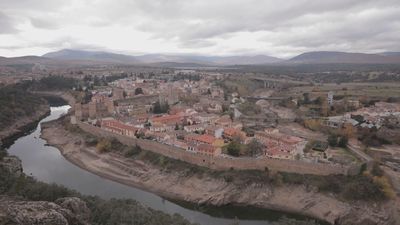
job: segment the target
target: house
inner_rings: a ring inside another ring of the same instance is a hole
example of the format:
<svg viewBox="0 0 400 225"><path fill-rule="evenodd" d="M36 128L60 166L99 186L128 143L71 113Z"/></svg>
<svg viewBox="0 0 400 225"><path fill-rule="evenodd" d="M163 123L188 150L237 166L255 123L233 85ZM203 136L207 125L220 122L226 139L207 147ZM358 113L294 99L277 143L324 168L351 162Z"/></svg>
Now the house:
<svg viewBox="0 0 400 225"><path fill-rule="evenodd" d="M188 148L188 144L186 142L178 140L172 139L171 140L170 145L183 149L187 149Z"/></svg>
<svg viewBox="0 0 400 225"><path fill-rule="evenodd" d="M227 127L231 127L232 125L232 121L229 115L226 115L222 116L215 121L215 125L220 126Z"/></svg>
<svg viewBox="0 0 400 225"><path fill-rule="evenodd" d="M239 138L242 143L245 139L246 135L243 131L233 128L229 127L228 128L224 128L223 134L224 138L231 140L236 139L234 138Z"/></svg>
<svg viewBox="0 0 400 225"><path fill-rule="evenodd" d="M176 114L174 115L167 115L152 117L149 121L152 125L155 124L167 124L169 125L174 124L172 125L180 124L183 122L184 118L184 116L180 114Z"/></svg>
<svg viewBox="0 0 400 225"><path fill-rule="evenodd" d="M306 144L306 142L304 139L297 137L280 133L278 129L267 129L264 131L256 131L254 137L255 139L264 144L266 148L265 152L268 157L276 156L277 158L281 158L281 155L278 155L275 150L277 150L291 154L293 157L298 154L303 155L303 150ZM291 158L286 156L282 158ZM287 154L282 153L283 156Z"/></svg>
<svg viewBox="0 0 400 225"><path fill-rule="evenodd" d="M154 132L152 135L157 142L163 143L167 143L171 140L171 136L166 133Z"/></svg>
<svg viewBox="0 0 400 225"><path fill-rule="evenodd" d="M219 117L219 116L215 114L204 113L200 113L195 115L194 114L193 119L196 121L200 123L209 124L211 124L215 122Z"/></svg>
<svg viewBox="0 0 400 225"><path fill-rule="evenodd" d="M328 117L324 122L325 125L334 128L341 128L344 124L349 123L353 126L356 126L358 123L359 122L353 119L352 119L350 115L347 115L343 116L336 116Z"/></svg>
<svg viewBox="0 0 400 225"><path fill-rule="evenodd" d="M115 101L115 108L117 112L117 113L121 114L125 113L133 115L139 115L144 114L150 111L152 104L158 100L160 96L156 95L139 95L141 96L137 96L130 98L124 99L120 99Z"/></svg>
<svg viewBox="0 0 400 225"><path fill-rule="evenodd" d="M114 133L131 137L135 137L135 135L138 130L138 128L125 124L119 121L112 118L106 118L101 120L101 128L103 129L111 132Z"/></svg>
<svg viewBox="0 0 400 225"><path fill-rule="evenodd" d="M153 132L166 132L173 131L175 129L176 125L177 124L164 124L156 123L149 127L149 130Z"/></svg>
<svg viewBox="0 0 400 225"><path fill-rule="evenodd" d="M224 140L219 138L216 138L213 136L205 134L201 135L188 135L185 137L185 141L188 143L193 143L196 145L202 144L206 144L211 145L217 147L222 147L224 144Z"/></svg>
<svg viewBox="0 0 400 225"><path fill-rule="evenodd" d="M205 134L211 135L215 137L216 138L222 138L223 130L225 130L221 127L210 125L205 128Z"/></svg>
<svg viewBox="0 0 400 225"><path fill-rule="evenodd" d="M296 156L292 154L284 151L280 151L278 147L273 147L275 148L270 148L265 151L265 153L266 157L270 158L279 159L289 159L293 160L295 157Z"/></svg>
<svg viewBox="0 0 400 225"><path fill-rule="evenodd" d="M192 133L197 132L201 132L205 130L205 128L203 124L194 124L196 125L192 125L184 126L184 130L187 132Z"/></svg>
<svg viewBox="0 0 400 225"><path fill-rule="evenodd" d="M212 113L219 113L223 112L223 109L221 104L217 103L214 102L214 103L209 104L208 109L207 107L207 112Z"/></svg>
<svg viewBox="0 0 400 225"><path fill-rule="evenodd" d="M201 154L211 156L216 156L221 154L221 149L220 147L216 147L212 145L206 144L201 144L197 146L196 152L199 154Z"/></svg>

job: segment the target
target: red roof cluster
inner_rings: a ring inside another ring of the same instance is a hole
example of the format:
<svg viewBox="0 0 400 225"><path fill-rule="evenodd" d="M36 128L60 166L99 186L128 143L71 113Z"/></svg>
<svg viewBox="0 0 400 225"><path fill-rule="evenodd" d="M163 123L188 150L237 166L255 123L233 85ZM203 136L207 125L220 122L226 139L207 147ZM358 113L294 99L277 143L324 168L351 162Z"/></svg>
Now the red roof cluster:
<svg viewBox="0 0 400 225"><path fill-rule="evenodd" d="M165 115L167 116L154 117L151 119L153 123L178 123L182 121L183 117L182 115Z"/></svg>
<svg viewBox="0 0 400 225"><path fill-rule="evenodd" d="M123 123L117 120L113 119L109 120L103 120L101 121L101 125L102 127L117 128L122 130L137 131L138 129L134 127Z"/></svg>

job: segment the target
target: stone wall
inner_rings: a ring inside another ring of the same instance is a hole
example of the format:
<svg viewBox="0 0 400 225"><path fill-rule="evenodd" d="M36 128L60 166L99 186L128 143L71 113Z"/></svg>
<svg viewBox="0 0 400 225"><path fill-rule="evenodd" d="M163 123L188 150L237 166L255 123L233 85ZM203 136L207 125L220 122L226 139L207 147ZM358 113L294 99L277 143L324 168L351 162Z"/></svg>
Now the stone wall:
<svg viewBox="0 0 400 225"><path fill-rule="evenodd" d="M226 170L230 169L245 170L258 170L281 171L293 173L322 175L337 174L353 175L359 172L359 166L346 166L317 163L311 163L302 161L261 158L257 159L253 158L233 158L215 157L207 156L189 152L182 149L149 140L133 138L112 133L86 123L78 122L78 126L83 130L97 136L110 138L111 137L117 138L122 143L128 145L138 145L143 149L150 151L172 158L184 161L193 164L206 167L217 170Z"/></svg>

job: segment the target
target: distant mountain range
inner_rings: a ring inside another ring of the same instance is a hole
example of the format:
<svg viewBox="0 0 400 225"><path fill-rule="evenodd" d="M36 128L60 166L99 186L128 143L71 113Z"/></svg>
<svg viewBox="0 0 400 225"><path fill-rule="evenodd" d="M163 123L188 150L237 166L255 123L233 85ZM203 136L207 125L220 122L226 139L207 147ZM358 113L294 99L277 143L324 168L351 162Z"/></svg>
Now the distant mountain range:
<svg viewBox="0 0 400 225"><path fill-rule="evenodd" d="M75 50L69 49L64 49L62 50L48 53L43 55L42 57L63 60L77 60L98 61L102 62L121 63L133 63L137 62L137 59L133 56L111 53L108 52L92 51Z"/></svg>
<svg viewBox="0 0 400 225"><path fill-rule="evenodd" d="M277 58L263 55L251 56L230 56L226 57L212 56L181 55L152 54L143 55L135 56L111 53L107 52L89 51L65 49L55 52L47 53L42 57L64 60L83 60L107 62L122 63L163 63L167 62L186 63L194 63L215 65L254 64L263 64L274 63L279 62L284 60Z"/></svg>
<svg viewBox="0 0 400 225"><path fill-rule="evenodd" d="M0 65L23 64L35 64L33 63L61 65L62 64L116 64L146 64L167 67L190 65L203 66L247 65L278 64L290 65L303 64L400 64L400 52L387 52L372 54L327 51L311 52L307 52L299 55L287 60L265 55L247 56L212 56L190 55L149 54L136 56L100 51L90 51L80 50L64 49L59 51L47 53L42 56L27 56L10 58L0 57Z"/></svg>
<svg viewBox="0 0 400 225"><path fill-rule="evenodd" d="M384 53L374 54L358 53L336 52L322 51L317 52L307 52L294 57L286 62L292 63L313 64L329 64L333 63L340 64L395 64L400 64L400 55L397 53L391 52L393 53Z"/></svg>

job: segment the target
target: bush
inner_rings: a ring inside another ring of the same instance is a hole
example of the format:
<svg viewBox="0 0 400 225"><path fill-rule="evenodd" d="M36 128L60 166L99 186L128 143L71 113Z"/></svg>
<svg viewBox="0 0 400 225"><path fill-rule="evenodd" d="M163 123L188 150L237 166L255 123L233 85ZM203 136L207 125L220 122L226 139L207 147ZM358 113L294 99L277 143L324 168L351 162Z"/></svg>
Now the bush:
<svg viewBox="0 0 400 225"><path fill-rule="evenodd" d="M380 200L385 199L385 195L380 185L378 184L369 176L361 175L363 176L358 176L351 180L346 183L343 189L342 195L347 199L352 200Z"/></svg>
<svg viewBox="0 0 400 225"><path fill-rule="evenodd" d="M380 177L384 175L384 171L379 167L379 163L375 162L374 161L373 167L372 165L371 173L373 176L377 176Z"/></svg>
<svg viewBox="0 0 400 225"><path fill-rule="evenodd" d="M239 143L238 143L234 141L233 141L229 143L227 147L227 153L232 156L238 157L240 153L241 148Z"/></svg>
<svg viewBox="0 0 400 225"><path fill-rule="evenodd" d="M98 139L94 137L85 137L85 144L88 146L96 146L98 143Z"/></svg>
<svg viewBox="0 0 400 225"><path fill-rule="evenodd" d="M124 153L125 157L132 157L139 154L141 151L142 153L142 150L140 146L138 145L133 146L135 147L129 147L129 148L125 153L125 155Z"/></svg>
<svg viewBox="0 0 400 225"><path fill-rule="evenodd" d="M334 147L336 147L338 143L338 139L337 135L334 134L330 134L328 137L327 141L328 141L329 146Z"/></svg>
<svg viewBox="0 0 400 225"><path fill-rule="evenodd" d="M344 136L341 136L338 142L338 146L344 148L346 147L348 142L348 138Z"/></svg>
<svg viewBox="0 0 400 225"><path fill-rule="evenodd" d="M32 116L40 107L41 105L45 105L46 103L40 96L27 92L27 90L30 86L30 82L21 84L12 85L0 88L0 130L6 129L12 124L22 117Z"/></svg>
<svg viewBox="0 0 400 225"><path fill-rule="evenodd" d="M111 141L109 140L104 138L99 141L98 142L96 146L96 148L98 152L99 153L103 153L111 151L111 146L112 148Z"/></svg>
<svg viewBox="0 0 400 225"><path fill-rule="evenodd" d="M396 195L396 194L391 185L389 181L386 177L379 177L375 176L374 178L373 176L374 183L379 186L381 190L386 198L391 199L395 197Z"/></svg>
<svg viewBox="0 0 400 225"><path fill-rule="evenodd" d="M30 201L47 201L54 202L56 199L66 197L78 197L85 201L91 212L89 224L100 225L115 225L119 224L132 225L136 224L147 225L159 224L184 225L189 225L191 224L178 214L171 215L146 207L134 200L118 199L104 200L98 197L90 196L84 196L74 191L62 186L55 184L49 184L37 181L34 178L23 175L21 177L17 177L10 173L5 169L0 166L0 195L19 196Z"/></svg>

